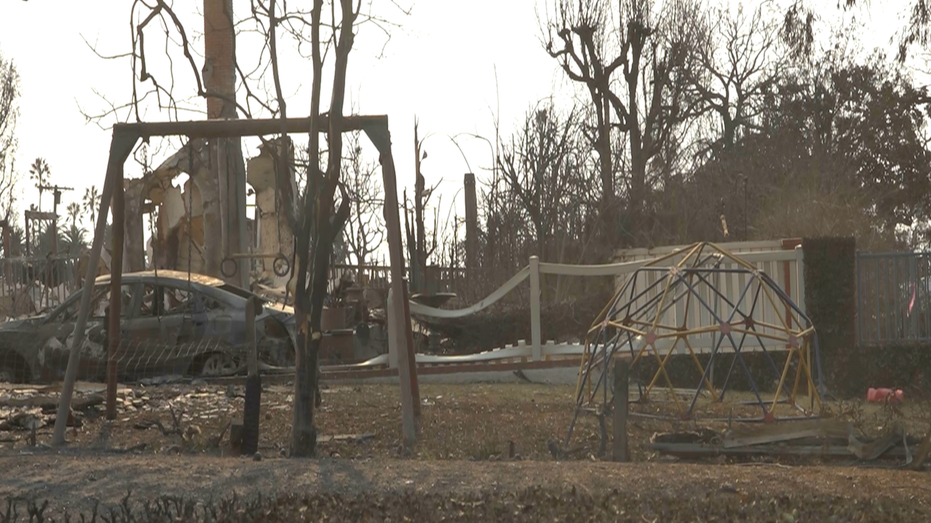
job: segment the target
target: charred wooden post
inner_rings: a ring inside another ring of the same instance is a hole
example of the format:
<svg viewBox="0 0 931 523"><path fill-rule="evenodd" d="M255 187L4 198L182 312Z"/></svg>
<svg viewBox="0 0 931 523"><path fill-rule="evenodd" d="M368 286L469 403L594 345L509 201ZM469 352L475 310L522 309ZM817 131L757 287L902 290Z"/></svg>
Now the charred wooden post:
<svg viewBox="0 0 931 523"><path fill-rule="evenodd" d="M629 386L629 362L624 359L617 359L614 366L613 417L613 436L612 457L613 461L624 462L629 461L629 451L627 427Z"/></svg>
<svg viewBox="0 0 931 523"><path fill-rule="evenodd" d="M475 182L475 177L473 173L465 173L464 182L466 230L466 265L470 275L477 269L479 264L478 239L478 221L477 202Z"/></svg>
<svg viewBox="0 0 931 523"><path fill-rule="evenodd" d="M258 369L258 362L255 325L256 314L260 313L261 307L254 298L247 301L246 308L245 343L247 353L248 365L248 374L246 382L245 401L243 416L243 428L240 449L243 454L251 455L256 453L258 449L261 395L261 379Z"/></svg>
<svg viewBox="0 0 931 523"><path fill-rule="evenodd" d="M143 192L145 188L145 181L141 179L131 179L123 181L124 193L124 213L123 264L126 272L136 272L145 270L145 253L143 215Z"/></svg>
<svg viewBox="0 0 931 523"><path fill-rule="evenodd" d="M391 306L395 309L394 321L389 327L389 335L394 337L397 348L401 395L403 442L405 448L411 449L416 441L416 425L412 385L417 382L416 367L409 361L414 358L413 348L407 341L412 338L409 311L409 304L405 304L403 248L398 210L396 172L390 148L390 137L386 124L384 128L365 130L379 151L383 174L383 184L385 193L384 212L386 222L391 266Z"/></svg>
<svg viewBox="0 0 931 523"><path fill-rule="evenodd" d="M412 329L410 327L410 291L406 280L404 284L405 292L403 302L404 309L401 318L408 323L404 329L406 337L409 355L408 359L410 388L411 399L416 426L419 428L420 424L421 410L419 392L419 385L417 377L415 343L414 345Z"/></svg>
<svg viewBox="0 0 931 523"><path fill-rule="evenodd" d="M82 294L80 307L73 333L68 364L62 388L52 441L52 446L59 446L63 444L80 357L80 351L84 340L94 282L103 244L107 215L115 187L120 184L123 176L123 164L140 136L138 134L122 131L114 127L106 177L102 193L93 242Z"/></svg>
<svg viewBox="0 0 931 523"><path fill-rule="evenodd" d="M107 398L106 413L108 421L116 419L117 365L119 348L121 343L120 319L121 315L121 283L125 216L124 207L123 170L121 165L115 185L112 200L111 251L111 268L108 333L107 382Z"/></svg>

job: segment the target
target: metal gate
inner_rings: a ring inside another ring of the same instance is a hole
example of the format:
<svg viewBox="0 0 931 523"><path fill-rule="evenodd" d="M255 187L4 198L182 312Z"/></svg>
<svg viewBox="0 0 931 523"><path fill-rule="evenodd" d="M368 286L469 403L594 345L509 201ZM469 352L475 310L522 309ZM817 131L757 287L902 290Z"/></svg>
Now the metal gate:
<svg viewBox="0 0 931 523"><path fill-rule="evenodd" d="M857 253L857 312L858 338L860 346L875 345L893 342L914 342L931 340L931 252L897 252L893 253Z"/></svg>

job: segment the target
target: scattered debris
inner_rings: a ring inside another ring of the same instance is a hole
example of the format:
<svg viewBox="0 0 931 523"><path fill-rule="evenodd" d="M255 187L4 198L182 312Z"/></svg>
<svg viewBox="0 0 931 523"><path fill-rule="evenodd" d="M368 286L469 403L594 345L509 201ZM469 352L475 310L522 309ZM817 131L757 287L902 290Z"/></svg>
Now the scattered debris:
<svg viewBox="0 0 931 523"><path fill-rule="evenodd" d="M931 429L920 444L912 462L912 469L918 470L922 468L929 455L931 452Z"/></svg>
<svg viewBox="0 0 931 523"><path fill-rule="evenodd" d="M317 443L340 442L346 442L359 443L364 442L375 437L375 433L367 433L363 434L351 434L329 435L317 435Z"/></svg>
<svg viewBox="0 0 931 523"><path fill-rule="evenodd" d="M683 458L702 458L725 456L748 458L757 456L792 457L853 458L862 461L872 461L881 459L903 459L906 465L912 461L909 446L919 443L916 439L908 437L901 423L893 423L883 436L871 439L857 433L852 424L843 421L827 419L810 419L806 420L759 424L735 424L722 435L708 428L697 432L679 432L655 434L650 441L650 448L663 454Z"/></svg>

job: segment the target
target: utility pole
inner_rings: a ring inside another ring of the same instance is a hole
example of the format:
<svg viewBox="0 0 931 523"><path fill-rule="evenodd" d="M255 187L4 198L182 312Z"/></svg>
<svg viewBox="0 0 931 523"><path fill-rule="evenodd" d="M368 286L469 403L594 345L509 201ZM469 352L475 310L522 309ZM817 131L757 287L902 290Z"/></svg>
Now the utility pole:
<svg viewBox="0 0 931 523"><path fill-rule="evenodd" d="M61 195L62 191L72 191L75 189L71 187L62 187L57 185L52 186L48 185L42 185L38 186L40 191L52 191L54 196L53 203L53 211L51 216L52 230L51 235L52 257L58 254L57 244L57 207L61 201Z"/></svg>

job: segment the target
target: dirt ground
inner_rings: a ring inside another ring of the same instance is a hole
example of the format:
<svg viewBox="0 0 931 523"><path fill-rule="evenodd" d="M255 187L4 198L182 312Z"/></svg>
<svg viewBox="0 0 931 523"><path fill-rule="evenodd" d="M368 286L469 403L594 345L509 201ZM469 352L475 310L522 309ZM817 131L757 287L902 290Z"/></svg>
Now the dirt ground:
<svg viewBox="0 0 931 523"><path fill-rule="evenodd" d="M321 435L317 460L285 459L291 418L291 387L271 384L262 393L261 460L232 456L223 429L243 412L242 386L199 384L121 387L119 415L115 422L103 421L103 405L90 406L75 414L82 426L67 429L68 449L57 452L42 446L50 441L53 412L31 409L43 426L37 430L38 447L29 446L29 430L0 430L0 499L49 500L52 510L88 511L96 501L114 507L130 490L136 503L171 495L204 501L230 497L276 499L285 519L319 520L318 510L331 515L333 521L376 520L482 520L713 521L892 521L931 521L931 473L899 470L895 462L866 466L816 460L736 463L720 459L688 464L652 453L646 445L653 433L709 426L722 431L729 417L747 412L744 406L702 404L702 414L717 421L669 421L633 416L629 423L633 464L605 463L599 453L599 427L592 416L581 418L568 449L556 459L551 452L552 442L563 442L573 414L573 387L526 384L421 385L422 426L415 451L409 456L401 452L399 391L396 385L332 385L324 389L316 427ZM928 402L911 399L898 408L853 402L828 403L825 415L847 419L866 435L880 435L896 420L915 436L927 434L931 412ZM674 413L673 402L656 396L649 404L631 406L633 412L645 415ZM0 390L0 399L54 396L54 390ZM95 398L100 386L82 384L76 398ZM12 409L0 409L0 421L12 419Z"/></svg>

